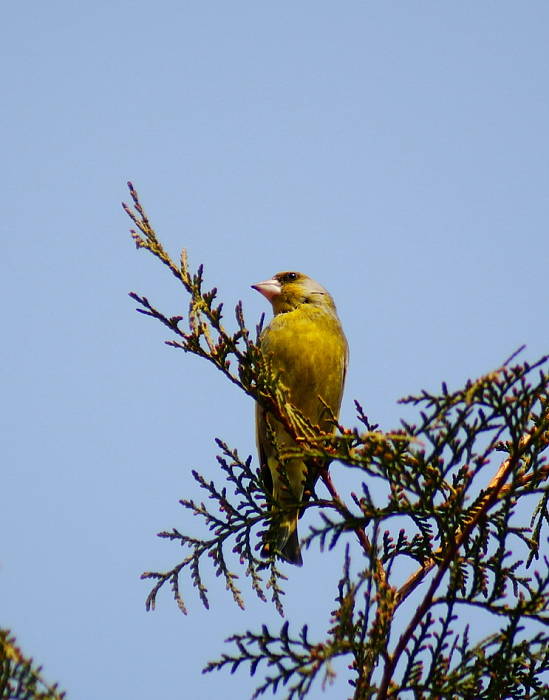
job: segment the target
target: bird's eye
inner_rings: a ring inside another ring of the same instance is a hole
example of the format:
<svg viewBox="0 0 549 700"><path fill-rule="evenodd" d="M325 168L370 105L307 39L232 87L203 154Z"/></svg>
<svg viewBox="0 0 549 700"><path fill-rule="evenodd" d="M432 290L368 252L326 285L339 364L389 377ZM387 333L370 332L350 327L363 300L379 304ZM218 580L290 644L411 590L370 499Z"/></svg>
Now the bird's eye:
<svg viewBox="0 0 549 700"><path fill-rule="evenodd" d="M294 272L290 272L285 275L284 276L284 281L289 282L291 282L297 280L298 276L298 274Z"/></svg>

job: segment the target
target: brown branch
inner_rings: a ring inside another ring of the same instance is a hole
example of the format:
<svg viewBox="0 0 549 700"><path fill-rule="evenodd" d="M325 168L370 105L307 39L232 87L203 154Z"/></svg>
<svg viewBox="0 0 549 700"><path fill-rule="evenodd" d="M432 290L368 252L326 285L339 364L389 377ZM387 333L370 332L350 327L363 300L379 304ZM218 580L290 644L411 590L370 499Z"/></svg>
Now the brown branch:
<svg viewBox="0 0 549 700"><path fill-rule="evenodd" d="M502 464L483 495L477 508L481 507L488 499L493 494L495 497L488 507L492 506L496 500L500 500L509 494L511 489L541 483L549 478L549 464L543 465L537 472L529 474L523 475L511 484L505 484L500 486L499 491L493 491L496 487L496 482L504 469L505 465L510 460L505 460ZM435 551L435 557L428 559L421 568L414 572L400 588L397 594L397 607L404 601L413 590L417 587L436 564L443 552L442 547ZM546 447L549 442L549 436L544 442ZM462 532L458 531L458 538ZM474 523L478 522L478 517Z"/></svg>
<svg viewBox="0 0 549 700"><path fill-rule="evenodd" d="M334 485L328 468L321 469L320 477L328 490L337 509L347 517L352 518L353 516L339 495ZM368 537L362 527L357 526L354 531L363 549L367 555L371 557L372 553L372 547Z"/></svg>
<svg viewBox="0 0 549 700"><path fill-rule="evenodd" d="M373 626L384 639L388 641L393 610L395 609L396 589L388 584L386 572L381 563L380 559L375 557L371 543L362 526L356 526L354 531L362 548L370 560L374 575L374 579L377 591L378 608L376 614L376 620ZM328 490L337 509L346 517L353 518L353 516L339 495L334 485L328 467L321 470L321 479ZM363 688L369 687L369 680L372 670L371 659L367 657L361 669L356 687L355 698L362 698Z"/></svg>

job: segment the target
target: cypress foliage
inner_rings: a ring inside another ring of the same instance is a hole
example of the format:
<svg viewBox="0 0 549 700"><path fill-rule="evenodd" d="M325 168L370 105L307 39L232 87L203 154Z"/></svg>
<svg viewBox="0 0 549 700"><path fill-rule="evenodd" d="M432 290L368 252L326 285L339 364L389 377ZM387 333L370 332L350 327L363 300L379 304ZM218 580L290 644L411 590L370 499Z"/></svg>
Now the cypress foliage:
<svg viewBox="0 0 549 700"><path fill-rule="evenodd" d="M140 312L161 321L174 334L168 345L205 358L235 385L274 414L299 443L295 450L281 457L301 455L351 471L357 485L349 500L340 497L332 474L325 468L319 481L327 488L328 498L316 494L298 507L319 512L302 545L341 551L342 569L333 582L335 605L325 639L311 639L306 625L294 630L286 620L276 631L265 626L232 635L229 649L203 671L246 669L259 679L254 697L283 689L287 698L305 698L315 683L329 682L333 676L332 660L343 656L351 669L351 698L546 698L549 667L547 534L548 530L549 357L518 363L516 354L493 371L452 392L443 383L438 393L424 391L401 400L417 410L415 423L403 421L392 431L383 433L356 402L358 428L339 425L335 435L324 435L291 405L285 388L257 347L262 321L252 334L246 326L241 302L235 308L234 332L226 328L216 289L203 290L203 267L191 272L185 250L177 264L166 254L130 182L131 206L123 205L136 227L131 233L138 248L146 249L167 266L189 295L188 318L165 316L146 297L131 293ZM275 558L265 561L258 552L272 504L251 457L241 457L237 450L218 439L221 483L214 483L193 470L193 476L205 494L205 501L181 500L182 507L203 521L204 538L192 537L175 528L159 535L184 547L185 556L168 571L143 573L153 583L146 606L153 609L159 591L168 584L181 611L187 611L182 589L195 587L204 606L209 606L205 577L210 570L223 579L237 606L244 607L243 575L258 598L271 601L282 616L285 579ZM467 608L489 620L492 633L487 637L462 622ZM384 483L386 497L373 497L367 484ZM234 554L238 554L239 571L231 569ZM416 569L405 578L410 561Z"/></svg>

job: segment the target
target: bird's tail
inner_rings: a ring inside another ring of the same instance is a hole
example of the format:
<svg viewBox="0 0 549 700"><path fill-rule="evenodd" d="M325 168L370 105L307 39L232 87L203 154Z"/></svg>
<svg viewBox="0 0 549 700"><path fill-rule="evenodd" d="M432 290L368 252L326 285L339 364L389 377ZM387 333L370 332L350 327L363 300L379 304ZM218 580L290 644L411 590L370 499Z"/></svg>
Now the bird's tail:
<svg viewBox="0 0 549 700"><path fill-rule="evenodd" d="M272 522L270 527L265 536L263 548L261 552L262 556L267 558L274 554L288 562L301 567L303 563L300 547L297 526L297 520L298 516L296 511L295 516L287 518L283 520L275 519Z"/></svg>

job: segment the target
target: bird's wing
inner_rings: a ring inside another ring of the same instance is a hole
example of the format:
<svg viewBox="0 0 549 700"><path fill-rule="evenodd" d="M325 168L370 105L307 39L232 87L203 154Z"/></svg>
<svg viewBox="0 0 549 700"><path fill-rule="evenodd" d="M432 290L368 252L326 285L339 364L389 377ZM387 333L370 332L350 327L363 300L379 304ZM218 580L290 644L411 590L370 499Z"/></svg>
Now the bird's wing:
<svg viewBox="0 0 549 700"><path fill-rule="evenodd" d="M268 465L268 456L267 452L268 446L268 441L266 419L266 410L256 402L256 440L259 458L261 476L269 493L272 494L273 490L273 485L271 472Z"/></svg>

